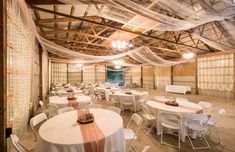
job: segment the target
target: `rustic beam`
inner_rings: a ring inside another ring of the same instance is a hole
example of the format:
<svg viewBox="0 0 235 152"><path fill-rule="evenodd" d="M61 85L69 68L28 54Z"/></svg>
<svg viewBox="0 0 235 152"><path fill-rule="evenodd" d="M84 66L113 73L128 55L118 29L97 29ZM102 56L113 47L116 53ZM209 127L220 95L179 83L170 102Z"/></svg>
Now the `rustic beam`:
<svg viewBox="0 0 235 152"><path fill-rule="evenodd" d="M134 34L141 36L147 37L150 38L155 39L166 42L175 44L184 46L189 48L205 51L204 49L194 47L186 44L180 43L176 43L176 42L161 38L153 36L139 32L135 31L130 31L132 30L116 27L109 25L107 25L93 21L85 19L85 18L73 16L58 12L56 12L49 10L34 6L30 6L32 7L32 9L40 10L38 11L46 12L52 14L54 14L65 17L75 19L86 22L90 23L104 27L108 27L113 29Z"/></svg>
<svg viewBox="0 0 235 152"><path fill-rule="evenodd" d="M1 118L0 125L0 148L2 152L6 152L7 150L6 140L6 136L7 120L6 122L7 115L7 111L6 107L7 103L7 25L7 0L2 0L0 3L0 11L1 9L0 18L0 80L1 78L0 85L0 120Z"/></svg>
<svg viewBox="0 0 235 152"><path fill-rule="evenodd" d="M75 11L75 7L73 5L71 8L70 15L73 15ZM68 28L66 29L71 29L72 23L72 21L69 21L68 24ZM69 35L69 33L67 33L66 36L67 38Z"/></svg>
<svg viewBox="0 0 235 152"><path fill-rule="evenodd" d="M63 3L58 0L25 0L28 4L33 5L50 5L61 4L65 4Z"/></svg>

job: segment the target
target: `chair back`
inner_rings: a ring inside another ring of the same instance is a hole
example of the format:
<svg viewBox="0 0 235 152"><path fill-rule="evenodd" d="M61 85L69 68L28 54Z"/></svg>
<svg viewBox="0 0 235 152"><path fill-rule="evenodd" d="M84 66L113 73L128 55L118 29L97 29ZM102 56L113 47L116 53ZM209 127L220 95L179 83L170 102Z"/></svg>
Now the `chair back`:
<svg viewBox="0 0 235 152"><path fill-rule="evenodd" d="M189 100L185 98L176 98L176 102L180 102L178 103L183 102L189 102Z"/></svg>
<svg viewBox="0 0 235 152"><path fill-rule="evenodd" d="M201 100L198 104L203 108L203 112L206 113L210 113L210 112L212 108L212 104L208 102L202 101Z"/></svg>
<svg viewBox="0 0 235 152"><path fill-rule="evenodd" d="M37 115L30 119L30 125L33 132L35 136L35 137L37 141L37 134L34 128L35 126L44 121L47 120L47 115L45 113L41 113Z"/></svg>
<svg viewBox="0 0 235 152"><path fill-rule="evenodd" d="M44 105L43 101L40 100L39 103L43 110L47 110L46 106Z"/></svg>
<svg viewBox="0 0 235 152"><path fill-rule="evenodd" d="M147 152L149 150L150 146L146 146L146 144L141 152Z"/></svg>
<svg viewBox="0 0 235 152"><path fill-rule="evenodd" d="M19 141L19 139L16 135L12 134L10 136L11 142L13 146L17 152L27 152L28 151Z"/></svg>
<svg viewBox="0 0 235 152"><path fill-rule="evenodd" d="M107 109L117 113L117 114L121 114L121 109L117 107L112 106L108 106L110 107L107 107Z"/></svg>
<svg viewBox="0 0 235 152"><path fill-rule="evenodd" d="M143 111L145 114L149 114L149 110L147 106L143 104L141 104L141 107Z"/></svg>
<svg viewBox="0 0 235 152"><path fill-rule="evenodd" d="M210 114L194 114L193 116L186 121L187 126L190 128L191 126L200 125L200 128L203 129L203 128L206 129L208 125L208 121L210 120L211 116Z"/></svg>
<svg viewBox="0 0 235 152"><path fill-rule="evenodd" d="M64 107L66 108L62 108L58 110L58 114L65 113L66 112L73 111L75 109L72 107Z"/></svg>
<svg viewBox="0 0 235 152"><path fill-rule="evenodd" d="M132 104L135 100L135 96L134 95L128 96L122 95L124 96L119 96L119 100L125 102L132 102Z"/></svg>
<svg viewBox="0 0 235 152"><path fill-rule="evenodd" d="M144 120L143 119L143 118L136 113L132 114L131 118L127 125L127 127L128 129L132 121L133 122L138 126L138 128L137 130L139 130L142 125Z"/></svg>
<svg viewBox="0 0 235 152"><path fill-rule="evenodd" d="M171 112L160 112L159 115L160 122L163 123L167 124L168 126L172 126L173 124L180 128L182 123L182 118L180 114Z"/></svg>
<svg viewBox="0 0 235 152"><path fill-rule="evenodd" d="M95 94L95 90L94 87L90 87L89 89L90 95L94 95Z"/></svg>

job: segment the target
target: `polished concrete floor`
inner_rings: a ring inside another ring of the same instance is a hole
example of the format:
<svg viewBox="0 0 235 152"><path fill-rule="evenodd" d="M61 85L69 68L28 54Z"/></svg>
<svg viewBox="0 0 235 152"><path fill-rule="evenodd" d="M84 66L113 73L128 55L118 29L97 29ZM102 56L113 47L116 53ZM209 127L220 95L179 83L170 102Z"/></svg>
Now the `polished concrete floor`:
<svg viewBox="0 0 235 152"><path fill-rule="evenodd" d="M149 98L153 98L154 96L159 95L178 97L183 97L188 99L191 101L196 103L200 101L205 101L209 102L213 104L213 108L211 112L212 116L217 114L217 113L220 108L224 108L227 112L221 121L220 128L220 133L223 139L224 146L221 146L215 138L207 136L211 149L201 150L196 150L199 151L221 152L219 151L228 152L235 151L235 100L218 98L216 97L197 95L193 95L189 94L185 95L166 93L161 91L153 90L149 90ZM181 151L175 148L160 144L160 136L157 136L153 129L149 135L145 134L143 130L139 132L137 139L134 143L137 152L141 152L141 151L145 145L150 146L149 152L172 152L179 151L186 152L193 151L187 137L185 143L181 142ZM30 149L35 146L34 137L30 129L22 140L22 142L26 147ZM131 114L128 110L125 114L120 114L123 118L124 122L124 127L130 119ZM166 135L165 138L166 141L177 144L177 137L170 135ZM99 104L102 104L103 108L111 105L112 104L102 101L98 101ZM142 115L142 110L138 114ZM143 90L142 88L137 90Z"/></svg>

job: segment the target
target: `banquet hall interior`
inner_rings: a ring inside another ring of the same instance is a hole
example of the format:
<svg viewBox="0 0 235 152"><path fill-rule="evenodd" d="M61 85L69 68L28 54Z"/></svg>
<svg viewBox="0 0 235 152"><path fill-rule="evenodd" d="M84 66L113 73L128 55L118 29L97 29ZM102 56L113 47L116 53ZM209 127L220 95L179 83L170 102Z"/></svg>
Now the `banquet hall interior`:
<svg viewBox="0 0 235 152"><path fill-rule="evenodd" d="M235 151L235 26L235 0L1 0L0 5L0 78L0 115L1 119L0 132L0 152L134 152L173 152L180 151L231 152Z"/></svg>

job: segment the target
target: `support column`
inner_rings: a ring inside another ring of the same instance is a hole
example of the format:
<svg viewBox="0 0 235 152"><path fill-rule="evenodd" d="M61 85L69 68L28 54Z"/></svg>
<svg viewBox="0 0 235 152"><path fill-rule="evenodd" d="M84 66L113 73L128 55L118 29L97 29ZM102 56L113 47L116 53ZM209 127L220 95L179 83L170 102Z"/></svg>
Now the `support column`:
<svg viewBox="0 0 235 152"><path fill-rule="evenodd" d="M195 94L198 95L198 59L196 57L195 61L196 65L195 80Z"/></svg>
<svg viewBox="0 0 235 152"><path fill-rule="evenodd" d="M0 121L0 148L2 152L6 152L7 151L6 140L6 136L7 120L6 122L7 114L7 91L7 79L6 75L7 69L7 29L6 25L7 21L6 15L7 15L7 8L6 4L7 2L6 0L2 0L0 3L0 11L1 9L0 16L0 81Z"/></svg>

